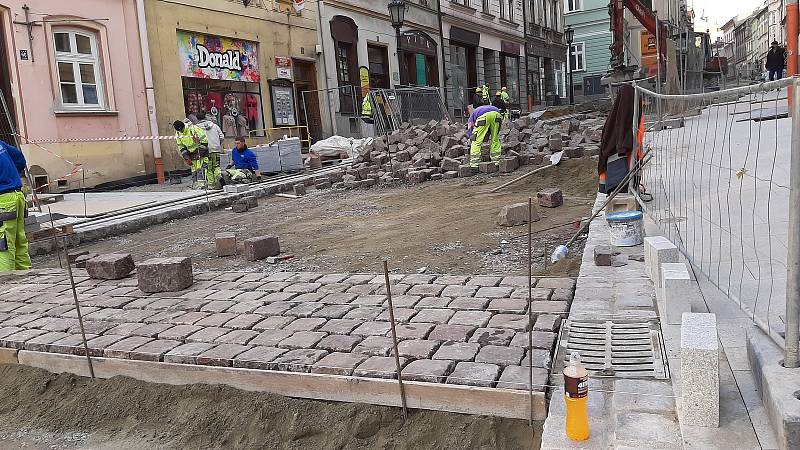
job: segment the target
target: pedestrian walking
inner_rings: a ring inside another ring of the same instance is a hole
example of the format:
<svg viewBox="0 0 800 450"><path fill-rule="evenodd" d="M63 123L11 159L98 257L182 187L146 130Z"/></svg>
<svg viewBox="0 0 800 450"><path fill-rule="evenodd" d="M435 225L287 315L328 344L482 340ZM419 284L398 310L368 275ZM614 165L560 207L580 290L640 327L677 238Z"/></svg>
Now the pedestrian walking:
<svg viewBox="0 0 800 450"><path fill-rule="evenodd" d="M777 41L773 41L766 58L766 68L769 72L769 80L771 81L782 78L782 74L785 64L786 51L779 45Z"/></svg>

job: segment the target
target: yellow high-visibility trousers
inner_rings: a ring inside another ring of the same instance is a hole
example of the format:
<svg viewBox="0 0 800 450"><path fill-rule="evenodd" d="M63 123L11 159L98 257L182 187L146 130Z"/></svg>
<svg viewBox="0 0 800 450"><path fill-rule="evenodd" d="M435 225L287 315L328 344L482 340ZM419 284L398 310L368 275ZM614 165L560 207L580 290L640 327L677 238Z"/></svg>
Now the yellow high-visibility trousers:
<svg viewBox="0 0 800 450"><path fill-rule="evenodd" d="M32 268L28 247L28 241L25 232L25 220L26 202L25 195L21 192L11 192L0 195L0 239L5 239L7 249L0 252L0 273L15 270L24 270Z"/></svg>
<svg viewBox="0 0 800 450"><path fill-rule="evenodd" d="M480 116L477 120L474 129L473 129L469 163L470 167L477 168L481 160L481 147L488 135L491 139L490 149L491 161L498 165L502 153L502 149L499 137L499 133L502 121L502 115L496 111L490 111Z"/></svg>

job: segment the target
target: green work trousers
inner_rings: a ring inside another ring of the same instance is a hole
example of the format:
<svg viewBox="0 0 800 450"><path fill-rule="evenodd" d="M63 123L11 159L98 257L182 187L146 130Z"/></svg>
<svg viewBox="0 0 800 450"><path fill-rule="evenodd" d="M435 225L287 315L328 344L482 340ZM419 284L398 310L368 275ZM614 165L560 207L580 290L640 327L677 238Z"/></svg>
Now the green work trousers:
<svg viewBox="0 0 800 450"><path fill-rule="evenodd" d="M32 268L28 248L28 242L25 231L25 220L26 202L25 195L21 192L11 192L0 195L0 239L5 238L7 250L0 252L0 273L14 270L24 270Z"/></svg>
<svg viewBox="0 0 800 450"><path fill-rule="evenodd" d="M491 161L498 165L501 155L501 144L499 138L499 133L502 121L502 116L499 112L491 111L480 116L477 120L472 133L472 138L469 163L470 167L477 168L481 160L481 146L489 135L491 139L490 149Z"/></svg>

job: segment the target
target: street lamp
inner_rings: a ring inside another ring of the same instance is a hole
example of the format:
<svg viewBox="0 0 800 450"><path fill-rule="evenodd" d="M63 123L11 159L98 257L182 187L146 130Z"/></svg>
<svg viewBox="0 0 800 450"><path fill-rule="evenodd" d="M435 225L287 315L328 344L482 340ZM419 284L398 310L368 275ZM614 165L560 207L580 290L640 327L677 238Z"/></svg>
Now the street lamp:
<svg viewBox="0 0 800 450"><path fill-rule="evenodd" d="M570 105L574 105L573 86L573 72L572 51L572 46L574 35L574 30L570 25L565 29L564 34L568 48L569 79L569 99Z"/></svg>
<svg viewBox="0 0 800 450"><path fill-rule="evenodd" d="M400 83L402 84L404 80L404 57L402 48L400 31L404 22L404 16L406 7L405 0L391 0L388 4L388 8L392 25L396 31L396 42L400 76Z"/></svg>

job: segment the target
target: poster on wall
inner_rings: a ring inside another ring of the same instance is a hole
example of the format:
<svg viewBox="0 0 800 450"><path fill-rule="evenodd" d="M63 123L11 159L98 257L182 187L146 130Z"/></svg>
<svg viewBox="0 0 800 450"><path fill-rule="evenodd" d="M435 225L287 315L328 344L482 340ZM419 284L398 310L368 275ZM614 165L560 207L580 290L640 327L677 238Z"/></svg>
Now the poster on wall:
<svg viewBox="0 0 800 450"><path fill-rule="evenodd" d="M177 34L179 57L181 68L181 76L185 77L258 83L261 79L258 69L258 56L257 43L241 40L190 32L178 31Z"/></svg>
<svg viewBox="0 0 800 450"><path fill-rule="evenodd" d="M283 56L276 56L275 59L276 72L277 78L282 79L293 80L292 62L291 58Z"/></svg>
<svg viewBox="0 0 800 450"><path fill-rule="evenodd" d="M293 89L291 83L283 82L280 80L270 81L271 96L272 100L273 121L276 127L287 126L294 126L297 124L295 116L295 107Z"/></svg>
<svg viewBox="0 0 800 450"><path fill-rule="evenodd" d="M370 87L370 74L369 69L365 66L359 66L359 77L360 81L361 95L362 99L368 94Z"/></svg>

